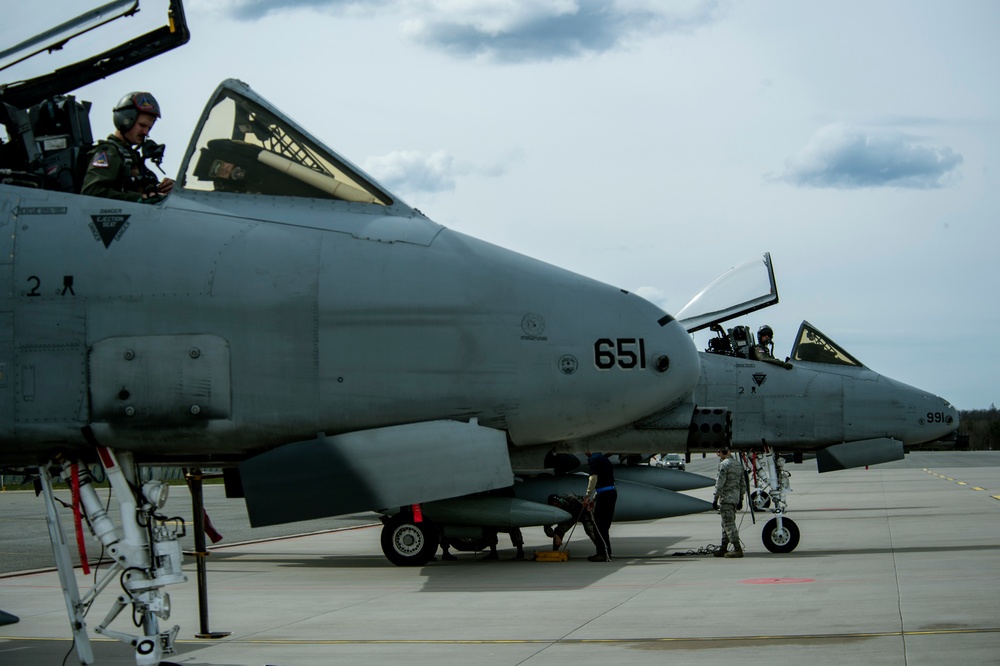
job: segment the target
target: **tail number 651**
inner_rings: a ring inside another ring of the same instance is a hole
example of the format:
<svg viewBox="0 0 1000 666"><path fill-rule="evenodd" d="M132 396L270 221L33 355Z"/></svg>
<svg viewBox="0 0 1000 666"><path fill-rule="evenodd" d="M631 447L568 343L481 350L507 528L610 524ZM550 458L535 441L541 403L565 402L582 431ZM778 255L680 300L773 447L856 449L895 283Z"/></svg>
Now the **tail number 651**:
<svg viewBox="0 0 1000 666"><path fill-rule="evenodd" d="M601 338L594 343L594 353L595 365L600 369L611 369L617 366L623 369L646 368L645 345L643 338L619 338L615 339Z"/></svg>

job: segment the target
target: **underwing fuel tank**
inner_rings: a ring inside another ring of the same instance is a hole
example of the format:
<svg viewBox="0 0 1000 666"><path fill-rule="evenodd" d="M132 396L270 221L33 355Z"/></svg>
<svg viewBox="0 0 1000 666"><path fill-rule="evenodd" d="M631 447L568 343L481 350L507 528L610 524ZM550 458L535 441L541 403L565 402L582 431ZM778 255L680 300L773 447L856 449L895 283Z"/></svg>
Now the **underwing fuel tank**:
<svg viewBox="0 0 1000 666"><path fill-rule="evenodd" d="M486 526L504 529L556 524L570 520L572 516L562 509L547 504L510 497L465 497L435 501L422 504L421 509L425 517L440 525L461 526Z"/></svg>
<svg viewBox="0 0 1000 666"><path fill-rule="evenodd" d="M658 468L645 465L619 465L614 468L615 480L626 481L648 485L667 490L678 492L699 489L714 486L715 479L682 470Z"/></svg>
<svg viewBox="0 0 1000 666"><path fill-rule="evenodd" d="M615 486L618 493L614 521L629 521L652 520L704 512L712 509L711 503L700 499L668 490L638 483L616 479ZM515 497L541 503L547 503L549 495L575 494L581 496L585 495L589 476L581 473L561 476L543 476L526 479L522 482L514 485Z"/></svg>

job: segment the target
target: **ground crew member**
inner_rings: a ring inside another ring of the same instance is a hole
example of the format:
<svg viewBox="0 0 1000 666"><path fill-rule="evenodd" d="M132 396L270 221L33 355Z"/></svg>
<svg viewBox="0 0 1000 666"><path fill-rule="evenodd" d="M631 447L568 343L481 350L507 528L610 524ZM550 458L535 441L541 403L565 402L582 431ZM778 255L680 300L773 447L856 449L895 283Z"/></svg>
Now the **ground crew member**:
<svg viewBox="0 0 1000 666"><path fill-rule="evenodd" d="M88 168L84 177L81 194L134 202L157 203L173 189L174 181L168 177L160 181L146 165L135 147L144 142L157 119L161 117L160 108L154 97L148 92L132 92L121 99L113 110L115 132L106 139L99 142L89 155Z"/></svg>
<svg viewBox="0 0 1000 666"><path fill-rule="evenodd" d="M742 465L737 457L733 457L727 447L716 451L720 461L712 508L720 512L722 527L722 540L719 550L715 552L714 557L740 558L744 556L737 526L735 520L737 510L742 509L743 496L747 491L747 486ZM733 550L727 553L728 545L733 544Z"/></svg>
<svg viewBox="0 0 1000 666"><path fill-rule="evenodd" d="M617 500L617 492L615 488L613 465L605 455L600 453L589 454L590 476L587 497L585 501L592 508L596 534L592 536L597 552L588 558L589 561L611 561L612 552L609 532L614 515L615 507Z"/></svg>

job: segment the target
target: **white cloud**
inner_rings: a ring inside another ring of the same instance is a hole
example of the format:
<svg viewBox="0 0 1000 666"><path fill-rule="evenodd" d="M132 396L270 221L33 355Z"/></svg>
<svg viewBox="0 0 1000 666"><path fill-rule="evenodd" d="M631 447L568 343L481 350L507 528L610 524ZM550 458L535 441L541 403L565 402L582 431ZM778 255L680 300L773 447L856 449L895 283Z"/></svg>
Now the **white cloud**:
<svg viewBox="0 0 1000 666"><path fill-rule="evenodd" d="M666 310L671 309L667 306L671 301L668 295L662 290L658 288L649 286L642 286L634 290L635 294L649 301ZM679 304L674 303L674 307Z"/></svg>
<svg viewBox="0 0 1000 666"><path fill-rule="evenodd" d="M523 156L521 151L513 151L502 159L490 164L480 165L458 160L446 150L438 150L429 154L418 151L394 151L385 155L368 157L362 167L390 190L405 196L420 193L450 192L455 190L459 178L472 176L495 178L503 176L507 172L510 165L521 160Z"/></svg>
<svg viewBox="0 0 1000 666"><path fill-rule="evenodd" d="M787 161L784 172L768 178L804 187L860 188L871 187L894 187L920 189L940 188L950 184L955 177L955 171L964 158L949 147L928 146L924 139L894 129L866 128L837 123L822 127L813 136L805 147Z"/></svg>
<svg viewBox="0 0 1000 666"><path fill-rule="evenodd" d="M672 2L668 7L646 0L553 0L545 3L532 0L310 0L209 0L213 9L221 9L242 20L255 20L290 10L303 9L329 14L372 14L386 11L400 17L403 32L416 42L458 57L481 56L494 61L519 62L576 57L590 53L599 53L619 48L635 38L669 32L688 32L717 20L721 0L688 0Z"/></svg>
<svg viewBox="0 0 1000 666"><path fill-rule="evenodd" d="M418 42L457 56L481 56L494 61L518 62L576 57L590 53L600 53L622 47L634 38L668 32L686 32L716 20L719 4L718 0L696 0L672 5L668 10L651 3L633 1L567 0L545 3L522 0L438 0L430 4L430 10L404 23L404 31Z"/></svg>
<svg viewBox="0 0 1000 666"><path fill-rule="evenodd" d="M416 192L432 192L451 191L455 189L455 180L454 157L444 150L440 150L428 155L417 151L394 151L386 155L370 157L364 162L364 168L391 190L407 193Z"/></svg>

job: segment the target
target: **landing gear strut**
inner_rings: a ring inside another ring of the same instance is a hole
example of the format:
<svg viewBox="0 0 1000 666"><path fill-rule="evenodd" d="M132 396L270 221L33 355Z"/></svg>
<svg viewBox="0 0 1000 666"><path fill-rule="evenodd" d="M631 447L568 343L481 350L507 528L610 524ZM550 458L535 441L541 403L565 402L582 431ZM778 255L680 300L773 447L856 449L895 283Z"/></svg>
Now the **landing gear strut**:
<svg viewBox="0 0 1000 666"><path fill-rule="evenodd" d="M787 509L786 494L792 492L790 485L790 473L784 470L785 459L775 455L774 450L765 445L762 451L756 451L744 455L745 468L753 469L756 488L749 495L756 511L769 511L776 516L767 522L762 533L762 541L766 549L773 553L788 553L793 551L799 543L800 533L796 524L784 515Z"/></svg>
<svg viewBox="0 0 1000 666"><path fill-rule="evenodd" d="M39 469L51 541L80 664L93 664L94 660L84 618L98 595L115 579L119 580L122 590L102 622L94 631L133 646L137 666L155 666L162 663L163 654L171 654L179 626L161 632L158 621L169 619L170 599L162 587L187 581L182 571L182 554L178 538L184 535L183 519L165 518L157 513L167 499L167 485L152 480L137 489L135 470L130 453L119 452L117 456L110 449L99 447L98 452L120 510L120 529L114 524L97 495L86 467L79 464L79 501L92 532L103 544L114 562L86 594L80 595L52 489L52 469L61 470L58 475L67 480L72 478L77 464L66 460L51 463ZM133 636L108 627L130 603L135 621L143 634Z"/></svg>

